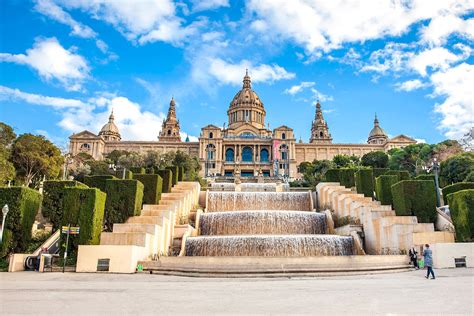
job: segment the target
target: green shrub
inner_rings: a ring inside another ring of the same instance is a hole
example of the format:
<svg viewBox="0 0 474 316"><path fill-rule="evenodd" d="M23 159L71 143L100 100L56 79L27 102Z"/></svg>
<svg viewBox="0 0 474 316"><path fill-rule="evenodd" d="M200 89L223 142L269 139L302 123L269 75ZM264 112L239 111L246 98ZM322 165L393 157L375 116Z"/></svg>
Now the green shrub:
<svg viewBox="0 0 474 316"><path fill-rule="evenodd" d="M24 251L31 239L31 232L33 223L42 201L42 196L38 191L24 187L9 187L5 188L0 188L0 208L3 208L4 205L8 203L9 211L6 217L5 226L5 230L11 231L12 236L10 244L6 247L5 252L9 253L13 251L18 252Z"/></svg>
<svg viewBox="0 0 474 316"><path fill-rule="evenodd" d="M454 193L461 190L474 189L474 182L461 182L446 186L442 189L444 204L447 205L448 201L447 196L452 193Z"/></svg>
<svg viewBox="0 0 474 316"><path fill-rule="evenodd" d="M140 215L142 205L144 184L136 180L122 180L112 179L110 180L106 180L106 190L107 196L105 216L106 224L108 230L112 230L114 223L124 223L129 217Z"/></svg>
<svg viewBox="0 0 474 316"><path fill-rule="evenodd" d="M374 179L380 176L381 175L387 174L386 173L390 170L387 168L373 168L373 171Z"/></svg>
<svg viewBox="0 0 474 316"><path fill-rule="evenodd" d="M158 204L161 197L162 189L162 179L159 175L151 174L134 174L134 179L139 181L144 185L143 194L143 204Z"/></svg>
<svg viewBox="0 0 474 316"><path fill-rule="evenodd" d="M373 196L374 189L373 174L373 170L371 169L361 169L355 172L355 182L357 193L364 194L365 197L369 197L372 198Z"/></svg>
<svg viewBox="0 0 474 316"><path fill-rule="evenodd" d="M171 170L166 169L164 170L155 170L156 173L159 174L162 179L162 193L170 193L173 185L172 180L172 174Z"/></svg>
<svg viewBox="0 0 474 316"><path fill-rule="evenodd" d="M44 181L43 186L43 194L42 209L42 213L44 217L48 218L53 225L54 229L58 229L61 224L61 220L63 213L63 205L62 201L65 187L81 187L85 188L88 187L84 184L74 180L68 181L57 181L52 180L48 181Z"/></svg>
<svg viewBox="0 0 474 316"><path fill-rule="evenodd" d="M435 182L435 176L432 174L422 174L415 177L415 180L430 180L434 182Z"/></svg>
<svg viewBox="0 0 474 316"><path fill-rule="evenodd" d="M340 169L328 169L325 174L324 177L325 181L328 182L340 182Z"/></svg>
<svg viewBox="0 0 474 316"><path fill-rule="evenodd" d="M393 207L394 207L397 215L410 215L417 216L419 223L434 223L437 217L436 204L436 195L434 182L430 180L405 180L397 183L392 186Z"/></svg>
<svg viewBox="0 0 474 316"><path fill-rule="evenodd" d="M452 220L455 227L456 235L456 241L463 242L470 242L474 241L474 189L469 189L467 190L463 190L452 193L447 196L449 203L449 207Z"/></svg>
<svg viewBox="0 0 474 316"><path fill-rule="evenodd" d="M167 167L166 169L171 171L172 172L171 176L172 180L172 184L173 186L177 184L179 177L179 168L176 166L170 166L172 167Z"/></svg>
<svg viewBox="0 0 474 316"><path fill-rule="evenodd" d="M146 169L142 167L131 167L130 170L133 174L144 174L146 173Z"/></svg>
<svg viewBox="0 0 474 316"><path fill-rule="evenodd" d="M10 253L14 250L15 246L13 242L13 232L9 229L4 229L2 242L0 245L0 259L6 258Z"/></svg>
<svg viewBox="0 0 474 316"><path fill-rule="evenodd" d="M401 181L406 180L410 180L410 175L408 171L400 170L390 170L385 173L387 175L396 175L398 176L398 180Z"/></svg>
<svg viewBox="0 0 474 316"><path fill-rule="evenodd" d="M115 171L115 177L119 179L133 179L133 172L131 170L125 169L125 177L124 174L124 170L122 169Z"/></svg>
<svg viewBox="0 0 474 316"><path fill-rule="evenodd" d="M355 173L356 169L350 168L341 168L340 171L340 184L346 187L346 188L350 188L355 186Z"/></svg>
<svg viewBox="0 0 474 316"><path fill-rule="evenodd" d="M151 168L146 168L145 171L146 174L156 174L158 169L154 168L155 167L149 167Z"/></svg>
<svg viewBox="0 0 474 316"><path fill-rule="evenodd" d="M68 252L73 256L76 253L78 245L98 245L100 242L100 235L102 230L104 215L104 211L106 200L106 194L95 188L64 187L63 206L64 212L61 224L61 226L81 227L79 235L70 235ZM61 248L64 250L66 239L66 234L61 234Z"/></svg>
<svg viewBox="0 0 474 316"><path fill-rule="evenodd" d="M178 170L178 181L184 181L185 175L185 168L182 166L180 166Z"/></svg>
<svg viewBox="0 0 474 316"><path fill-rule="evenodd" d="M97 188L104 192L105 192L106 188L106 181L110 179L118 179L112 175L97 175L95 176L85 176L84 178L84 182L87 186Z"/></svg>
<svg viewBox="0 0 474 316"><path fill-rule="evenodd" d="M382 205L392 205L393 203L391 187L396 183L398 182L398 176L394 175L382 175L378 177L377 177L375 182L375 186L376 196L377 200L381 202Z"/></svg>

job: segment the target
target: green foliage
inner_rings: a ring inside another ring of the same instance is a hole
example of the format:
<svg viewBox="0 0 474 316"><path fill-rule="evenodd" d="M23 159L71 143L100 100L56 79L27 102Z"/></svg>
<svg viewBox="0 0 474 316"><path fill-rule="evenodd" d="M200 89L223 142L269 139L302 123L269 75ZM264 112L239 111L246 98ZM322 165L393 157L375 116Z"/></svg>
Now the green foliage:
<svg viewBox="0 0 474 316"><path fill-rule="evenodd" d="M355 186L355 175L356 169L350 168L341 168L340 171L340 184L346 187L347 188L351 188Z"/></svg>
<svg viewBox="0 0 474 316"><path fill-rule="evenodd" d="M84 188L88 187L84 184L73 180L71 181L57 181L51 180L43 182L43 191L42 212L43 216L49 219L53 225L54 229L58 229L61 224L61 220L64 212L63 205L64 188L69 187L80 187Z"/></svg>
<svg viewBox="0 0 474 316"><path fill-rule="evenodd" d="M428 163L433 157L433 151L436 145L422 144L414 144L401 148L391 149L389 152L389 160L388 165L390 169L395 170L404 170L409 172L414 177L419 171L420 173L423 163Z"/></svg>
<svg viewBox="0 0 474 316"><path fill-rule="evenodd" d="M361 169L355 172L355 182L356 188L358 193L362 194L366 197L370 197L371 198L373 197L374 187L373 174L373 170L371 169Z"/></svg>
<svg viewBox="0 0 474 316"><path fill-rule="evenodd" d="M133 172L131 170L125 169L125 171L122 169L115 171L115 177L119 179L133 179ZM124 174L125 172L125 176Z"/></svg>
<svg viewBox="0 0 474 316"><path fill-rule="evenodd" d="M333 162L328 160L314 160L312 163L308 162L304 162L299 165L299 172L303 174L303 181L299 185L305 187L315 187L319 182L323 181L325 175L328 170L334 166Z"/></svg>
<svg viewBox="0 0 474 316"><path fill-rule="evenodd" d="M390 170L384 174L389 175L395 175L397 176L399 181L408 180L410 179L410 175L408 171L398 170Z"/></svg>
<svg viewBox="0 0 474 316"><path fill-rule="evenodd" d="M58 147L57 147L43 136L37 136L30 134L22 134L14 142L12 146L12 151L11 155L12 161L17 171L17 174L24 179L24 183L28 186L35 178L38 180L44 176L50 178L54 178L59 175L63 162L63 158Z"/></svg>
<svg viewBox="0 0 474 316"><path fill-rule="evenodd" d="M16 138L16 135L12 127L2 122L0 122L0 146L9 147L13 142Z"/></svg>
<svg viewBox="0 0 474 316"><path fill-rule="evenodd" d="M85 176L84 178L84 182L87 186L97 188L104 192L106 192L106 181L110 179L118 179L112 175L96 175L94 176Z"/></svg>
<svg viewBox="0 0 474 316"><path fill-rule="evenodd" d="M118 162L119 165L128 169L132 167L143 167L145 166L144 159L143 155L139 153L135 152L130 152L129 154L123 155L119 157Z"/></svg>
<svg viewBox="0 0 474 316"><path fill-rule="evenodd" d="M335 155L332 160L336 167L340 168L342 167L346 167L351 165L351 157L347 155L341 154L339 155Z"/></svg>
<svg viewBox="0 0 474 316"><path fill-rule="evenodd" d="M184 181L185 175L185 171L183 166L178 166L178 181Z"/></svg>
<svg viewBox="0 0 474 316"><path fill-rule="evenodd" d="M104 211L106 199L106 194L95 188L64 187L63 206L64 212L61 224L63 226L80 227L80 233L76 236L71 234L69 241L70 248L67 250L74 256L77 250L77 245L98 245L100 242L100 237L104 216ZM66 242L66 234L61 234L61 243L63 250Z"/></svg>
<svg viewBox="0 0 474 316"><path fill-rule="evenodd" d="M375 151L366 154L362 156L361 160L361 164L364 166L369 166L375 168L387 168L388 164L389 157L388 156L385 152L381 151Z"/></svg>
<svg viewBox="0 0 474 316"><path fill-rule="evenodd" d="M16 243L14 243L13 238L13 232L9 229L5 228L3 232L3 237L2 242L0 245L0 259L6 258L15 248Z"/></svg>
<svg viewBox="0 0 474 316"><path fill-rule="evenodd" d="M460 182L466 179L469 174L474 171L474 153L470 152L466 152L466 153L455 155L450 158L446 160L441 162L440 167L440 176L449 184Z"/></svg>
<svg viewBox="0 0 474 316"><path fill-rule="evenodd" d="M37 231L37 232L32 238L30 242L27 246L24 252L27 253L32 253L38 249L51 235L51 232L47 231Z"/></svg>
<svg viewBox="0 0 474 316"><path fill-rule="evenodd" d="M167 193L171 192L171 189L173 185L172 180L172 174L171 170L165 169L163 170L155 170L156 173L159 174L162 179L162 193Z"/></svg>
<svg viewBox="0 0 474 316"><path fill-rule="evenodd" d="M444 203L445 205L449 204L447 196L458 191L465 190L474 189L474 182L460 182L444 187L442 190Z"/></svg>
<svg viewBox="0 0 474 316"><path fill-rule="evenodd" d="M90 169L90 175L93 176L109 175L110 174L109 165L106 161L98 161L91 159L93 160L87 160L84 164L88 165Z"/></svg>
<svg viewBox="0 0 474 316"><path fill-rule="evenodd" d="M162 179L159 175L151 174L134 174L134 179L139 181L144 185L143 194L143 204L158 204L161 197L162 189Z"/></svg>
<svg viewBox="0 0 474 316"><path fill-rule="evenodd" d="M146 173L146 169L143 167L131 167L130 170L133 174L144 174Z"/></svg>
<svg viewBox="0 0 474 316"><path fill-rule="evenodd" d="M325 176L325 181L328 182L340 182L340 169L331 169L327 170L324 176Z"/></svg>
<svg viewBox="0 0 474 316"><path fill-rule="evenodd" d="M125 156L129 154L130 154L130 152L123 150L114 150L112 151L106 155L106 159L110 161L112 163L116 165L117 165L121 156Z"/></svg>
<svg viewBox="0 0 474 316"><path fill-rule="evenodd" d="M380 176L381 175L385 174L390 170L387 168L373 168L374 179Z"/></svg>
<svg viewBox="0 0 474 316"><path fill-rule="evenodd" d="M470 242L474 241L474 189L467 190L463 190L452 193L447 196L449 203L450 212L453 223L455 227L456 235L456 241L461 242Z"/></svg>
<svg viewBox="0 0 474 316"><path fill-rule="evenodd" d="M434 223L437 217L436 204L436 195L434 182L430 180L405 180L397 183L392 186L393 207L394 207L397 215L408 215L417 216L419 223Z"/></svg>
<svg viewBox="0 0 474 316"><path fill-rule="evenodd" d="M415 180L429 180L435 182L435 176L432 174L421 174L417 176L416 175Z"/></svg>
<svg viewBox="0 0 474 316"><path fill-rule="evenodd" d="M124 223L130 216L139 216L140 214L143 200L144 190L144 185L140 182L136 180L122 180L110 179L106 181L106 188L107 198L105 215L106 219L106 228L111 231L114 223Z"/></svg>
<svg viewBox="0 0 474 316"><path fill-rule="evenodd" d="M386 205L392 205L393 203L391 187L396 183L399 181L398 176L394 175L381 175L375 179L375 186L376 196L377 200L381 202L381 204Z"/></svg>
<svg viewBox="0 0 474 316"><path fill-rule="evenodd" d="M171 176L172 180L172 184L173 186L177 184L179 176L178 173L178 167L176 166L173 166L165 168L169 170L172 172Z"/></svg>
<svg viewBox="0 0 474 316"><path fill-rule="evenodd" d="M12 251L19 252L23 251L31 240L31 231L34 220L41 204L42 196L38 191L24 187L11 187L9 188L0 188L0 208L7 204L9 208L9 211L6 217L5 229L11 231L12 237L10 243L5 251L7 253Z"/></svg>
<svg viewBox="0 0 474 316"><path fill-rule="evenodd" d="M11 163L10 158L10 152L7 148L2 145L0 145L0 186L1 186L9 181L14 179L16 174L14 165Z"/></svg>
<svg viewBox="0 0 474 316"><path fill-rule="evenodd" d="M464 182L474 182L474 170L472 171L468 174L464 180Z"/></svg>

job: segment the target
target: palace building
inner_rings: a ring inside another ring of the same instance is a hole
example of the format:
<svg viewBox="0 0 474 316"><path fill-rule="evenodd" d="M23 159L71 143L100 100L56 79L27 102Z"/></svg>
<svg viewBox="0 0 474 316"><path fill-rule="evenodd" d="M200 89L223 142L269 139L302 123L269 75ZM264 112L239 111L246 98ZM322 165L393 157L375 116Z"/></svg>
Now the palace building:
<svg viewBox="0 0 474 316"><path fill-rule="evenodd" d="M400 135L390 139L382 128L376 116L366 144L343 144L333 143L328 125L323 116L321 104L317 101L315 116L311 124L311 135L309 143L297 142L292 128L284 125L271 130L265 121L266 111L263 102L252 88L251 79L247 72L243 79L243 85L231 101L227 111L228 124L221 127L210 125L203 127L198 142L181 141L179 120L176 115L175 102L172 97L167 116L162 124L157 141L132 141L122 140L112 112L107 123L98 134L85 131L70 136L70 152L73 156L82 153L90 154L95 160L100 160L114 150L124 150L144 153L151 150L164 152L181 150L199 159L202 167L201 176L278 176L292 179L300 177L296 166L305 161L331 159L336 155L341 154L361 156L371 151L387 151L393 148L400 148L417 142L413 139L404 135Z"/></svg>

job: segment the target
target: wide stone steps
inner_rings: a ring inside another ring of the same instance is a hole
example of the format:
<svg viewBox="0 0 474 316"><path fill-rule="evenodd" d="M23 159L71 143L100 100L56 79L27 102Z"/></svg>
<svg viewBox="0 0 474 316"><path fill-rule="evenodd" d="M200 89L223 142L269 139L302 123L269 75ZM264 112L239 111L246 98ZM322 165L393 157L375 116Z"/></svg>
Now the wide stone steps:
<svg viewBox="0 0 474 316"><path fill-rule="evenodd" d="M150 242L152 234L138 232L128 233L113 233L105 232L101 234L100 245L132 245L144 247L148 246Z"/></svg>

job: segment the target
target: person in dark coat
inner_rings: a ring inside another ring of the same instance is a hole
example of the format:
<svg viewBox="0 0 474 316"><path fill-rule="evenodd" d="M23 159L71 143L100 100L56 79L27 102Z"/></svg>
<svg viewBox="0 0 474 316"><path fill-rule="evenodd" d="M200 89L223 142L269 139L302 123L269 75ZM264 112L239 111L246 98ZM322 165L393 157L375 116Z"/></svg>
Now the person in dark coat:
<svg viewBox="0 0 474 316"><path fill-rule="evenodd" d="M419 267L417 257L418 252L416 250L414 246L409 250L410 263L411 262L417 270Z"/></svg>
<svg viewBox="0 0 474 316"><path fill-rule="evenodd" d="M432 265L433 267L432 251L429 247L429 243L425 245L425 250L423 251L424 263L424 264L427 268L427 273L426 278L428 279L431 273L432 277L431 279L435 279L434 270L433 272Z"/></svg>

